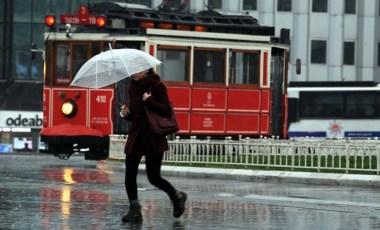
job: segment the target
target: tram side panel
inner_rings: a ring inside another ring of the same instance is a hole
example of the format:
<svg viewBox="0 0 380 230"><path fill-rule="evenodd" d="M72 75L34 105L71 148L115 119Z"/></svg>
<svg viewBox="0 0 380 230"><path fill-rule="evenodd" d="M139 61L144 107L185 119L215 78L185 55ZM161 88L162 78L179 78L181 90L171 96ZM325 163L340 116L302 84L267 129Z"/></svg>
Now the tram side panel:
<svg viewBox="0 0 380 230"><path fill-rule="evenodd" d="M270 134L270 130L271 112L270 114L271 93L271 89L228 89L225 87L220 88L203 86L201 87L191 86L177 86L169 85L168 88L169 95L174 105L177 118L180 126L180 131L176 134L181 135L237 135L257 136Z"/></svg>
<svg viewBox="0 0 380 230"><path fill-rule="evenodd" d="M253 135L267 135L269 132L269 107L270 99L269 101L270 90L266 89L229 89L228 96L227 131L234 134Z"/></svg>

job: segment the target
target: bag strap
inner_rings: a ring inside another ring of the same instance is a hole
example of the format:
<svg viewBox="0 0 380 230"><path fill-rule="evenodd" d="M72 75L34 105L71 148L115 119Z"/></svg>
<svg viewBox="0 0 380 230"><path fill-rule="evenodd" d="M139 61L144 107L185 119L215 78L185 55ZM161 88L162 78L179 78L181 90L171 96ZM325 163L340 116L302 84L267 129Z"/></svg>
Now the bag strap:
<svg viewBox="0 0 380 230"><path fill-rule="evenodd" d="M170 97L169 99L168 97L169 105L171 112L174 112L174 107L171 100L170 101ZM151 93L151 89L158 83L156 83L152 85L147 92L148 93L152 94Z"/></svg>

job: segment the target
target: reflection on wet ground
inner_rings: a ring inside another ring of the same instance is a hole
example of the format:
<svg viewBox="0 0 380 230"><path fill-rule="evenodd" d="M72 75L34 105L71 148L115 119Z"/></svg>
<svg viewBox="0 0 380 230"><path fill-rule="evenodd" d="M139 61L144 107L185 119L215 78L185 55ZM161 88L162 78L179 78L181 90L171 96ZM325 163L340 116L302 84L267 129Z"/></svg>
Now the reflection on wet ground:
<svg viewBox="0 0 380 230"><path fill-rule="evenodd" d="M380 229L380 196L376 189L366 188L300 185L275 183L254 183L238 181L167 177L177 188L188 192L189 198L184 218L174 220L170 202L166 194L151 186L143 173L139 175L139 198L141 202L144 222L140 224L132 223L122 223L121 218L128 210L128 204L124 186L124 177L122 173L96 169L96 164L104 164L104 162L84 161L82 157L73 157L68 161L61 160L48 155L0 155L0 229L62 229L66 230L79 229L303 229Z"/></svg>

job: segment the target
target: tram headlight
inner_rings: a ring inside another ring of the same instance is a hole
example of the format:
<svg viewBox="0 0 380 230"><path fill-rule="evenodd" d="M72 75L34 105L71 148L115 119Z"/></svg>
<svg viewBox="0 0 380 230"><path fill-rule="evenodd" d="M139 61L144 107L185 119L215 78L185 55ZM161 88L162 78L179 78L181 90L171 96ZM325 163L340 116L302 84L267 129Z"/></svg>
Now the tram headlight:
<svg viewBox="0 0 380 230"><path fill-rule="evenodd" d="M63 115L69 118L71 118L75 116L77 112L77 105L75 101L71 99L66 99L62 105L61 112L62 110Z"/></svg>

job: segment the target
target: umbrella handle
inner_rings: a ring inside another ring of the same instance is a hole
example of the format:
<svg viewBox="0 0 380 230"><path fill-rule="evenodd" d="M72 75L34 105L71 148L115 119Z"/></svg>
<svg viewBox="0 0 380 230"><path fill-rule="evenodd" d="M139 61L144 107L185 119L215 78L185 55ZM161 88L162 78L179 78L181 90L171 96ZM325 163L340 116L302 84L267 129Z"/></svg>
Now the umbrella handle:
<svg viewBox="0 0 380 230"><path fill-rule="evenodd" d="M125 94L124 87L123 89L123 85L120 81L116 83L117 93L117 97L119 100L118 104L117 102L119 108L123 105L127 104L126 103L125 99L124 101Z"/></svg>

